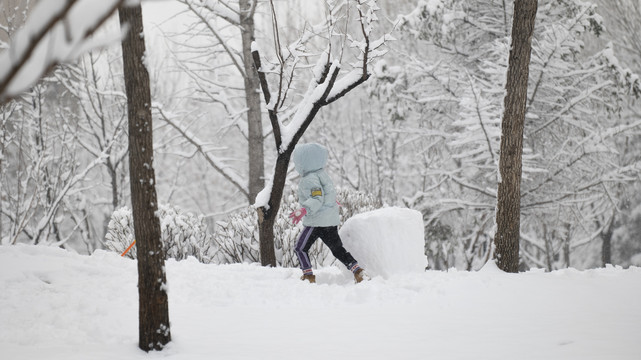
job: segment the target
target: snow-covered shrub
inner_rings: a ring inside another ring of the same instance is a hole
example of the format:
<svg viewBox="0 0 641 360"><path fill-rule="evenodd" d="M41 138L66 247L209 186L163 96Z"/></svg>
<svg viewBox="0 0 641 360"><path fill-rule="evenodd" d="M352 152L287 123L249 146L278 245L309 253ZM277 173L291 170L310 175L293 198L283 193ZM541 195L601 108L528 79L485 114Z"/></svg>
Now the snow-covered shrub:
<svg viewBox="0 0 641 360"><path fill-rule="evenodd" d="M203 217L184 212L178 207L160 204L157 213L160 221L161 231L161 237L166 257L181 260L191 256L204 263L210 263L215 255L215 248L213 244L211 235L207 233L207 227L203 221ZM114 212L109 223L106 236L105 235L107 249L121 253L134 241L133 219L131 209L124 207ZM126 256L132 258L137 257L135 244Z"/></svg>
<svg viewBox="0 0 641 360"><path fill-rule="evenodd" d="M217 221L215 229L214 240L217 251L213 262L221 264L230 263L259 262L257 216L255 209L248 207L247 208L231 214L223 221Z"/></svg>
<svg viewBox="0 0 641 360"><path fill-rule="evenodd" d="M108 224L107 231L105 237L105 244L108 249L122 254L134 240L134 227L132 213L130 209L125 206L114 211ZM127 253L125 256L134 259L137 257L136 248L134 245Z"/></svg>
<svg viewBox="0 0 641 360"><path fill-rule="evenodd" d="M215 262L220 263L259 262L259 237L256 210L252 207L248 207L230 215L226 220L218 222L214 236L217 248ZM276 259L279 266L288 267L298 267L298 260L293 250L299 235L303 227L301 224L293 225L288 217L290 213L299 207L296 187L292 187L284 197L274 227ZM377 202L373 196L348 189L339 189L337 193L337 200L341 204L340 211L341 223L356 214L380 208L381 204ZM328 248L319 241L308 252L314 266L327 266L334 260Z"/></svg>
<svg viewBox="0 0 641 360"><path fill-rule="evenodd" d="M340 216L341 224L344 224L346 220L357 214L370 211L381 208L382 206L381 202L375 198L372 194L360 192L349 189L337 189L337 200L340 204Z"/></svg>

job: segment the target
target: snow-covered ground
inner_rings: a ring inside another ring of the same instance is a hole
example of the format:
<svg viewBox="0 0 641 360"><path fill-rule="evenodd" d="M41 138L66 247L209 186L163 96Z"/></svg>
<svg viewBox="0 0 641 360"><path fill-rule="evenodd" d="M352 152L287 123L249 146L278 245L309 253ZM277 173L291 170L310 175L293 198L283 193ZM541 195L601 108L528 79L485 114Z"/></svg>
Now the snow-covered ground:
<svg viewBox="0 0 641 360"><path fill-rule="evenodd" d="M69 360L186 359L478 359L624 359L637 360L641 358L641 268L611 268L586 271L565 270L548 273L537 271L519 274L503 274L491 263L478 272L453 271L397 274L356 285L338 267L318 269L316 285L299 282L299 269L265 268L255 265L205 265L192 260L167 262L172 342L164 351L147 354L137 349L137 278L135 261L102 250L86 257L56 248L20 245L0 248L0 359L30 359Z"/></svg>

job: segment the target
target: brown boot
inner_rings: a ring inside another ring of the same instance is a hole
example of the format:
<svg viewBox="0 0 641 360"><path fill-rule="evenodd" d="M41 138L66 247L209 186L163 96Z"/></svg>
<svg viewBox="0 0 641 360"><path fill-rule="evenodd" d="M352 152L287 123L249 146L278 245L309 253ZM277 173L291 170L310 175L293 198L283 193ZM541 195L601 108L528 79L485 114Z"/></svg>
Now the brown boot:
<svg viewBox="0 0 641 360"><path fill-rule="evenodd" d="M354 277L355 283L359 283L365 280L370 280L370 277L361 267L354 272Z"/></svg>
<svg viewBox="0 0 641 360"><path fill-rule="evenodd" d="M301 276L301 280L304 281L306 280L310 282L311 283L315 283L315 275L311 274L303 274L305 275Z"/></svg>

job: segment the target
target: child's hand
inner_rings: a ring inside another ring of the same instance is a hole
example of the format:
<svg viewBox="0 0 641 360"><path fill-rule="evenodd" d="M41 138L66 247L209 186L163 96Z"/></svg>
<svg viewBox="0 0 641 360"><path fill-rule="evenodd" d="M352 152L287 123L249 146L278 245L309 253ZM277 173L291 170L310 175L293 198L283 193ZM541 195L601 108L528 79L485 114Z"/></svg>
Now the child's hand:
<svg viewBox="0 0 641 360"><path fill-rule="evenodd" d="M289 217L295 225L296 224L301 221L301 219L305 216L307 212L305 208L301 208L292 212L289 216Z"/></svg>

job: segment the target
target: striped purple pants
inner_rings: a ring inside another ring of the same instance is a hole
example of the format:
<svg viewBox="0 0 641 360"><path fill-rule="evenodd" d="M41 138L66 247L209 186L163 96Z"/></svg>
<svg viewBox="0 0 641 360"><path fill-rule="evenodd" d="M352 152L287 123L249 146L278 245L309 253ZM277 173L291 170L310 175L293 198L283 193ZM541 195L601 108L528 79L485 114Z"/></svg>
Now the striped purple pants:
<svg viewBox="0 0 641 360"><path fill-rule="evenodd" d="M295 252L299 260L300 266L304 273L311 273L312 266L308 252L311 247L319 237L328 247L334 256L349 269L355 264L357 263L351 254L344 248L336 226L330 227L305 227L301 233L295 247Z"/></svg>

